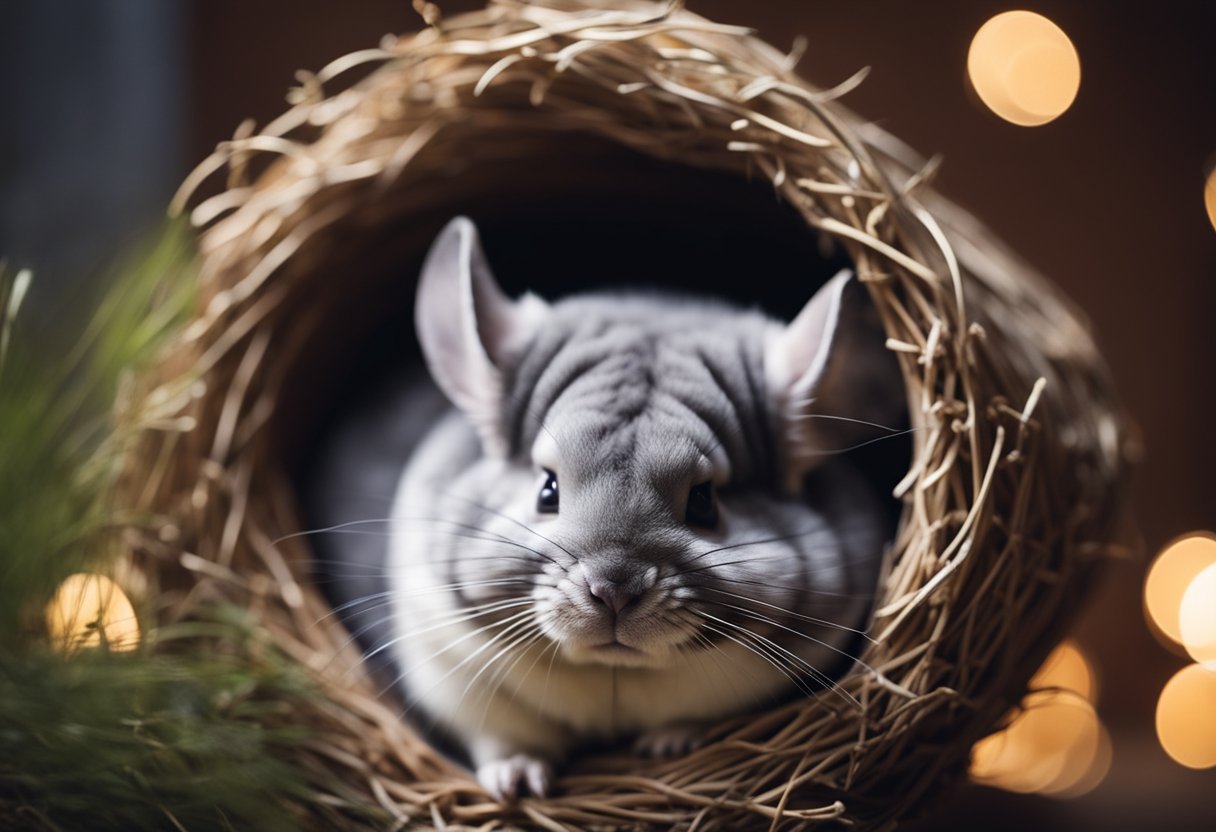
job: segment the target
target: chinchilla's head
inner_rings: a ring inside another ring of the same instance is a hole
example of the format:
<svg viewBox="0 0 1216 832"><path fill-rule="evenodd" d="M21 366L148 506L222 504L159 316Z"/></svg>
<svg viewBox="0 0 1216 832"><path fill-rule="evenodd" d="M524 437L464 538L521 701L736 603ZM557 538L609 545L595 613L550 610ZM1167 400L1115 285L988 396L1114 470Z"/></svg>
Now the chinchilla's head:
<svg viewBox="0 0 1216 832"><path fill-rule="evenodd" d="M880 332L865 319L871 311L861 286L846 273L827 283L790 325L721 303L643 292L578 296L551 304L531 295L509 300L495 284L471 221L458 217L441 232L426 260L418 292L415 322L432 378L478 430L484 454L472 464L454 466L444 514L463 534L436 536L432 557L465 587L468 605L522 604L521 630L572 662L660 668L677 658L731 640L761 651L779 651L795 631L835 645L864 615L882 543L872 503L852 479L829 480L814 499L803 488L809 474L845 448L876 433L860 423L888 424L900 417L903 389Z"/></svg>

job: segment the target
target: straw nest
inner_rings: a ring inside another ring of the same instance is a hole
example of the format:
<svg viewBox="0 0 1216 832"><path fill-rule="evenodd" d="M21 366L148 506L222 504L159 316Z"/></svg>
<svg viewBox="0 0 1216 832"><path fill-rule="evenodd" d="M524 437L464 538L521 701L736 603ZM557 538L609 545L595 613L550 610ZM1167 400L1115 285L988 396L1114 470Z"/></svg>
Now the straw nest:
<svg viewBox="0 0 1216 832"><path fill-rule="evenodd" d="M155 583L165 620L189 618L202 602L224 599L254 611L265 636L313 675L326 696L290 716L316 731L303 762L317 772L313 821L358 804L376 806L390 822L577 829L624 825L709 829L801 827L839 820L877 828L907 816L964 771L971 746L1015 704L1111 545L1125 465L1124 423L1087 328L1058 291L1007 254L966 216L934 195L904 149L834 104L852 82L827 92L810 87L792 71L795 61L740 28L716 24L679 8L624 1L611 8L560 0L543 5L507 2L449 20L422 3L425 30L340 59L316 74L301 74L288 111L256 134L246 125L195 172L180 197L203 232L198 316L126 401L123 418L149 425L129 461L121 501L157 521L132 534L132 558ZM896 491L904 508L863 660L841 683L861 707L832 696L798 702L723 725L710 745L684 758L664 762L594 755L565 773L556 797L500 807L404 722L360 669L359 655L310 578L308 538L279 539L303 528L290 473L309 424L359 333L383 324L385 307L409 302L417 263L437 228L470 204L499 205L522 192L572 201L648 187L622 174L638 158L675 175L691 201L709 200L722 177L765 180L806 234L826 235L844 247L874 299L905 375L914 433L912 464ZM228 178L218 196L191 199L201 183L222 172Z"/></svg>

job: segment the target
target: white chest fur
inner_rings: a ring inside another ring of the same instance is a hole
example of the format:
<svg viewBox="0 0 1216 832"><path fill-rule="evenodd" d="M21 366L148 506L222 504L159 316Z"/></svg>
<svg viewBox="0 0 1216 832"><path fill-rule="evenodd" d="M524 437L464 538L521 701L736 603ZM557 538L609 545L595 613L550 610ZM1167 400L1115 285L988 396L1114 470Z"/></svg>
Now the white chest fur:
<svg viewBox="0 0 1216 832"><path fill-rule="evenodd" d="M720 717L781 698L791 686L790 678L754 650L726 640L714 649L683 652L665 669L628 668L572 663L562 656L559 646L545 639L510 649L529 621L529 608L505 610L497 621L513 613L520 616L516 625L487 626L494 616L471 618L455 603L453 594L408 547L424 543L406 532L395 539L394 601L398 639L393 648L407 692L425 711L470 745L482 734L509 737L526 748L559 753L580 740L625 736L671 724Z"/></svg>

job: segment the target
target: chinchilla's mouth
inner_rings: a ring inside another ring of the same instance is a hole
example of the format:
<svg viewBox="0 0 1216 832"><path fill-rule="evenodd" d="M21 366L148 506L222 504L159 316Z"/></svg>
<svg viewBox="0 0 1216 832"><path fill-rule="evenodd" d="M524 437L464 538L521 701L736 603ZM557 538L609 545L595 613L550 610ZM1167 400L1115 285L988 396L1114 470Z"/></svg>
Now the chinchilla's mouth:
<svg viewBox="0 0 1216 832"><path fill-rule="evenodd" d="M579 664L616 667L651 668L664 666L662 659L644 650L614 640L595 645L588 645L576 648L568 648L565 652L568 659L573 662Z"/></svg>
<svg viewBox="0 0 1216 832"><path fill-rule="evenodd" d="M643 651L614 640L600 645L595 645L592 649L599 652L603 652L612 655L618 654L627 655L635 655L639 656L646 655Z"/></svg>

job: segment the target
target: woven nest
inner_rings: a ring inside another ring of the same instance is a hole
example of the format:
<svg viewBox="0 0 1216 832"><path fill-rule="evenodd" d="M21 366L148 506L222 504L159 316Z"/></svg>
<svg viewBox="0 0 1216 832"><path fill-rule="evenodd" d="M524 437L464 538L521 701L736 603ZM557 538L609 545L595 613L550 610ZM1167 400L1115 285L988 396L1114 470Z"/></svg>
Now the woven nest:
<svg viewBox="0 0 1216 832"><path fill-rule="evenodd" d="M150 424L128 462L122 503L159 520L133 539L132 556L159 588L165 620L188 618L207 602L226 600L252 610L265 634L314 678L326 695L290 716L316 731L304 757L319 786L304 802L318 825L340 806L371 805L398 822L575 829L622 825L714 829L812 826L837 820L882 827L914 811L965 770L971 746L1020 700L1029 677L1057 638L1098 563L1110 552L1125 466L1124 422L1085 324L1055 289L1007 254L966 216L934 195L905 150L834 104L840 92L813 89L792 72L795 60L736 27L719 25L671 5L660 7L624 1L617 7L499 3L481 12L441 20L428 4L426 30L340 59L293 90L290 109L258 134L246 127L201 166L182 191L202 234L198 315L125 403L125 419ZM786 219L779 233L835 240L847 253L877 306L903 370L914 429L911 468L895 490L904 507L863 660L841 683L860 708L839 697L807 699L723 725L715 743L669 762L590 755L564 774L556 796L501 807L406 723L361 669L359 653L310 578L308 537L281 539L303 528L292 468L361 334L390 324L389 310L408 310L418 263L438 228L458 212L508 215L523 202L557 213L598 199L613 212L669 197L668 206L709 205L721 223L733 223L730 182L760 182ZM216 197L190 199L202 183L223 171L227 185Z"/></svg>

